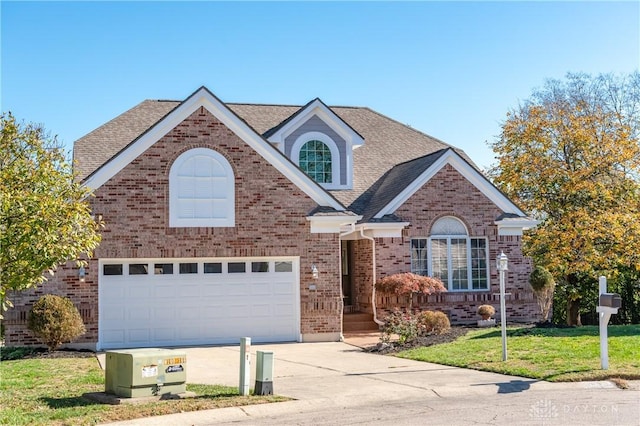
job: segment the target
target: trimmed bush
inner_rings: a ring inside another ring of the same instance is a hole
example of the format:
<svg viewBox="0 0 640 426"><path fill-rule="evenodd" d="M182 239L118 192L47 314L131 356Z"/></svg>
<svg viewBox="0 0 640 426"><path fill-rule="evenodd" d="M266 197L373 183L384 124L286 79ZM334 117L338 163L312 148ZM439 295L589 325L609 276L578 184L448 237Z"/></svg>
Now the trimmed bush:
<svg viewBox="0 0 640 426"><path fill-rule="evenodd" d="M477 310L478 315L482 317L483 320L487 320L491 318L495 313L495 309L493 306L484 304L486 305L480 305Z"/></svg>
<svg viewBox="0 0 640 426"><path fill-rule="evenodd" d="M56 349L63 343L71 341L85 333L85 327L79 312L70 299L50 294L41 297L32 307L29 313L28 322L28 327L33 333L37 337L52 351Z"/></svg>
<svg viewBox="0 0 640 426"><path fill-rule="evenodd" d="M420 335L433 334L442 334L450 329L450 321L445 313L438 311L422 311L418 316L418 323L420 327Z"/></svg>
<svg viewBox="0 0 640 426"><path fill-rule="evenodd" d="M536 296L542 319L542 322L547 321L551 310L556 283L550 272L545 268L541 266L536 266L529 277L529 282Z"/></svg>

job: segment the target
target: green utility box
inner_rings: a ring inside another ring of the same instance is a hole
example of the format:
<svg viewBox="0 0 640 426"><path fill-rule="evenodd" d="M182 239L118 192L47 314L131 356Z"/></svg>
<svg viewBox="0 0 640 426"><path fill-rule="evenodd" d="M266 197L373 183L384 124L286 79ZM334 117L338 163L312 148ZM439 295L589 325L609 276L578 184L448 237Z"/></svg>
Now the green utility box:
<svg viewBox="0 0 640 426"><path fill-rule="evenodd" d="M256 380L254 388L254 394L259 395L273 395L273 377L274 355L272 351L256 351Z"/></svg>
<svg viewBox="0 0 640 426"><path fill-rule="evenodd" d="M182 393L186 392L186 353L178 350L160 349L137 349L113 351L106 352L105 379L105 393L130 398Z"/></svg>

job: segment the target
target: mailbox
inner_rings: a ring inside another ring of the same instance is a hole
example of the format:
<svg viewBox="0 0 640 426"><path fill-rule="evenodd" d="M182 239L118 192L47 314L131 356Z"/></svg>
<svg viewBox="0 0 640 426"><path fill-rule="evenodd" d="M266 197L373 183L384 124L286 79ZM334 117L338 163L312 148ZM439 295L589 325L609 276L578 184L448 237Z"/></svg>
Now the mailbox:
<svg viewBox="0 0 640 426"><path fill-rule="evenodd" d="M622 302L621 296L615 293L602 293L599 297L599 306L607 307L612 308L621 308Z"/></svg>
<svg viewBox="0 0 640 426"><path fill-rule="evenodd" d="M186 392L186 353L181 351L164 349L133 349L129 350L111 351L106 353L105 374L105 393L114 394L118 396L130 398L134 397L157 396L168 394L177 394Z"/></svg>

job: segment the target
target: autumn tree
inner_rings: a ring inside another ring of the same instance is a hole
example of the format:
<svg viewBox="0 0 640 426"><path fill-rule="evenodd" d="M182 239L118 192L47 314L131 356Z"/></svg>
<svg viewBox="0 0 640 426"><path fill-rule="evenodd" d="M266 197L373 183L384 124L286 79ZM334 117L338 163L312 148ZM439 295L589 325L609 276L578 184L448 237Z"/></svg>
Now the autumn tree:
<svg viewBox="0 0 640 426"><path fill-rule="evenodd" d="M580 299L596 293L592 277L602 274L610 275L620 267L640 269L640 152L638 137L640 130L640 74L636 73L627 76L570 74L563 80L550 80L528 100L508 113L499 137L492 145L498 162L489 172L497 186L523 208L540 221L538 227L524 236L524 250L537 264L546 267L557 280L557 293L566 297L567 323L580 325Z"/></svg>
<svg viewBox="0 0 640 426"><path fill-rule="evenodd" d="M20 291L42 283L46 280L45 273L53 274L56 267L68 261L77 259L84 253L90 254L100 241L98 230L100 223L93 218L87 200L89 191L76 181L70 164L66 161L64 153L57 145L57 141L46 134L42 126L18 123L11 113L0 116L1 133L0 146L0 300L2 304L0 315L13 305L7 298L9 291Z"/></svg>

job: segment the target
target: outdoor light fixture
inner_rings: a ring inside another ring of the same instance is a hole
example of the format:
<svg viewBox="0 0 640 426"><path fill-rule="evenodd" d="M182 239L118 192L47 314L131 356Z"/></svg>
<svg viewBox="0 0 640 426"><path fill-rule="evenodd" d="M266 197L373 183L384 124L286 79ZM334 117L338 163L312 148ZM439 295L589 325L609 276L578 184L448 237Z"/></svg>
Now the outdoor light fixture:
<svg viewBox="0 0 640 426"><path fill-rule="evenodd" d="M84 267L85 266L80 266L79 270L78 271L78 275L80 282L85 282L86 271Z"/></svg>
<svg viewBox="0 0 640 426"><path fill-rule="evenodd" d="M318 269L314 263L311 268L312 274L312 278L314 279L318 279L319 277L319 273Z"/></svg>
<svg viewBox="0 0 640 426"><path fill-rule="evenodd" d="M502 252L501 253L497 259L497 269L500 271L507 271L508 269L508 259L506 255Z"/></svg>
<svg viewBox="0 0 640 426"><path fill-rule="evenodd" d="M508 268L508 259L504 252L501 252L496 261L496 265L499 272L500 280L500 307L501 325L502 347L502 360L505 361L507 360L507 353L506 330L506 317L505 294L505 273Z"/></svg>

